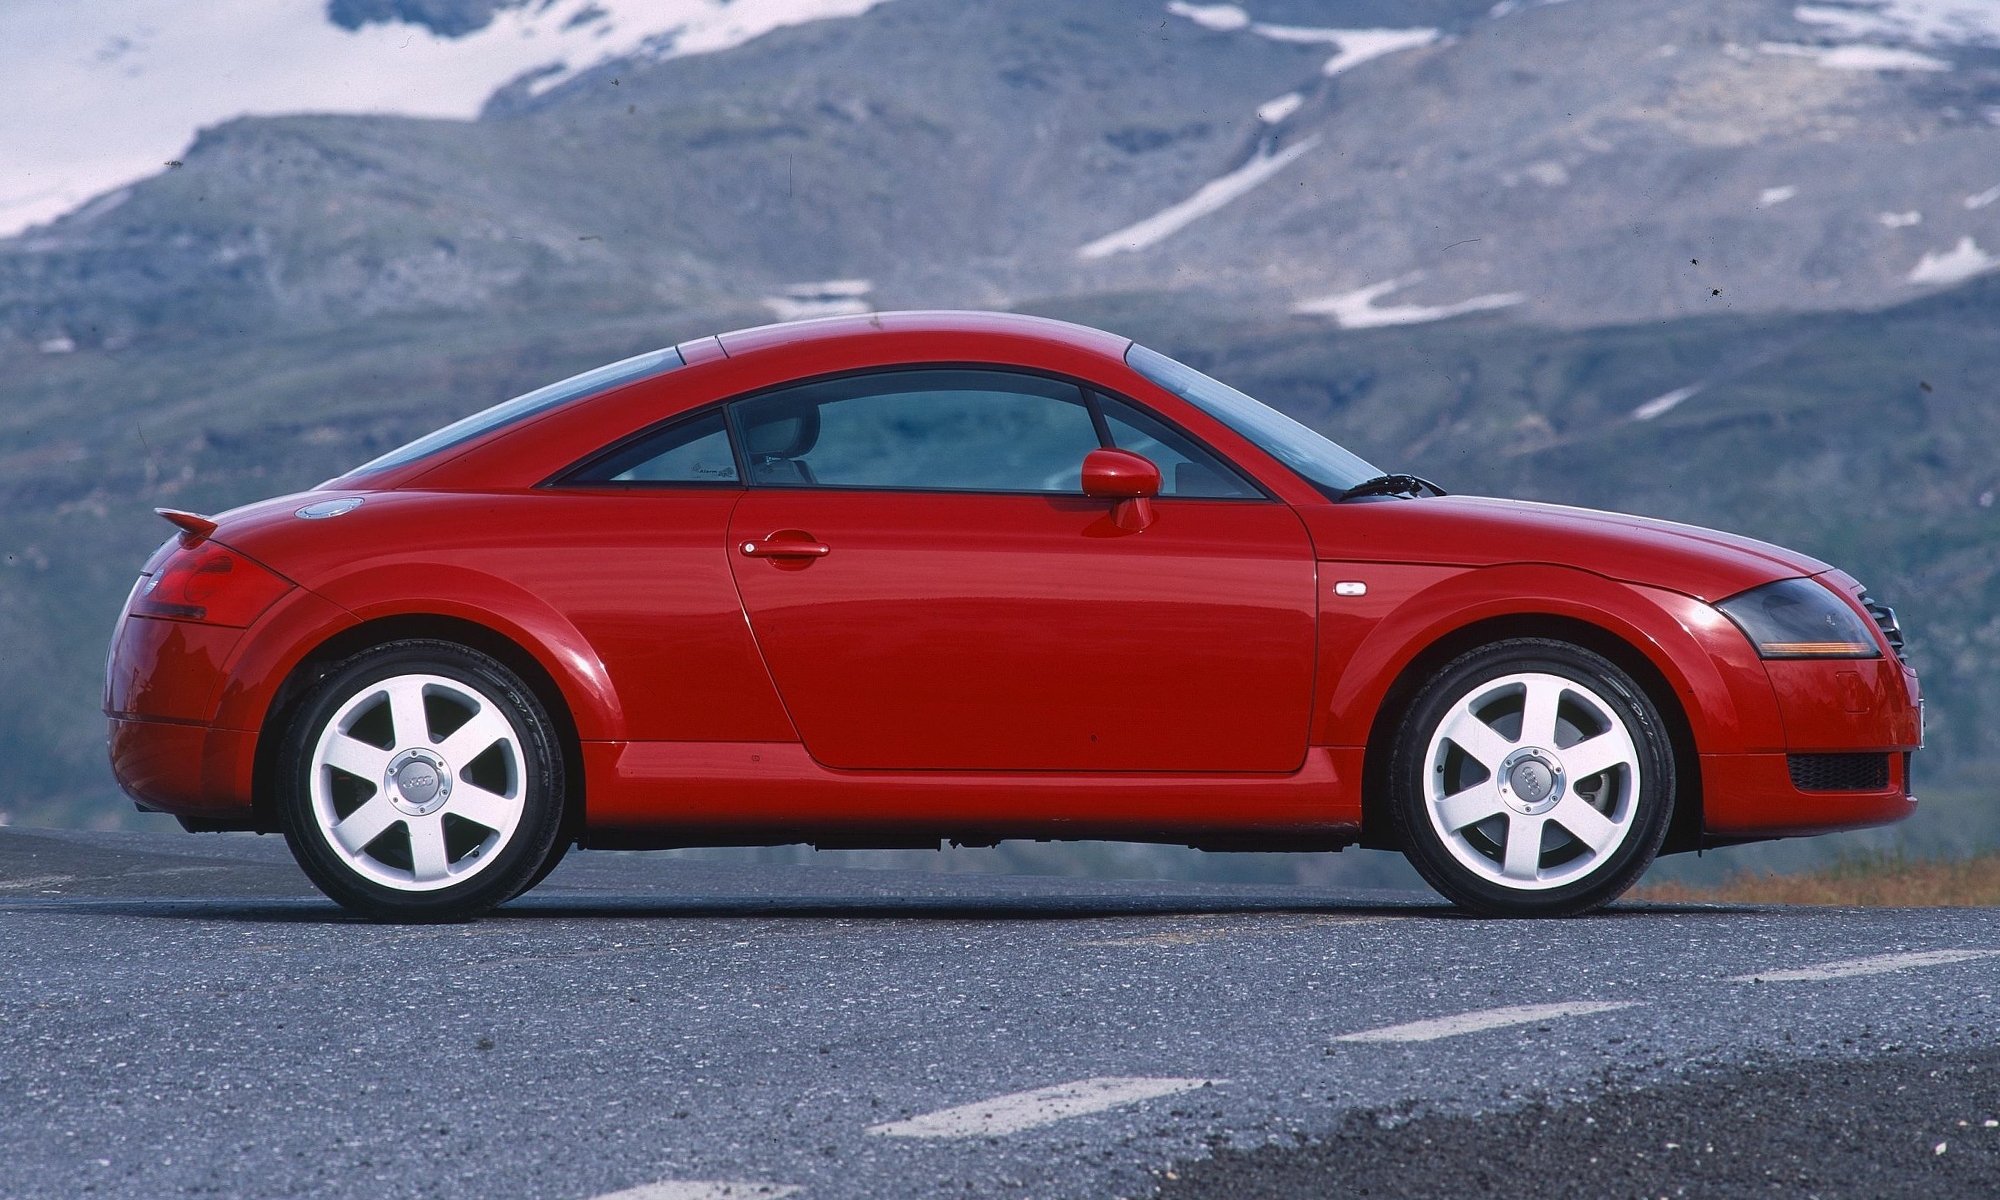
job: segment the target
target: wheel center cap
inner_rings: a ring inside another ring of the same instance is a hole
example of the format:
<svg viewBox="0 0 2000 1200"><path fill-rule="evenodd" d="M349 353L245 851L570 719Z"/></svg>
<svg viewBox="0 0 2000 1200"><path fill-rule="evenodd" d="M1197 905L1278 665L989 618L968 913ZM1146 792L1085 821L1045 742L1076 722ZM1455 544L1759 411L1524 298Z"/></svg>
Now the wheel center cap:
<svg viewBox="0 0 2000 1200"><path fill-rule="evenodd" d="M1529 815L1537 815L1551 810L1561 798L1564 780L1562 769L1552 756L1539 748L1531 747L1518 750L1504 759L1499 776L1499 787L1504 800L1511 809Z"/></svg>
<svg viewBox="0 0 2000 1200"><path fill-rule="evenodd" d="M436 754L420 749L403 751L392 759L388 769L384 787L392 802L400 810L411 815L426 815L439 809L449 797L451 778L447 764Z"/></svg>

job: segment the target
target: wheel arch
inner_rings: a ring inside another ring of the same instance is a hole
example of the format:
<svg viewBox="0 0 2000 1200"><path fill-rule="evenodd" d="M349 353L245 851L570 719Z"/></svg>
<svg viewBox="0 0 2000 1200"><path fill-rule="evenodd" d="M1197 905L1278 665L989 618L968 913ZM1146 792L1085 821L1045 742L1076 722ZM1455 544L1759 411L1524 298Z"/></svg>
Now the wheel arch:
<svg viewBox="0 0 2000 1200"><path fill-rule="evenodd" d="M1483 618L1448 631L1420 649L1395 676L1376 711L1368 733L1362 779L1362 847L1400 850L1389 808L1389 763L1394 751L1394 737L1420 687L1449 661L1480 646L1517 638L1542 638L1565 642L1599 654L1628 673L1654 703L1666 727L1674 759L1676 782L1675 807L1662 853L1693 849L1701 845L1703 802L1697 740L1680 694L1657 663L1634 643L1612 630L1579 617L1527 611Z"/></svg>
<svg viewBox="0 0 2000 1200"><path fill-rule="evenodd" d="M552 673L532 651L508 634L468 618L433 613L413 612L380 617L349 626L324 639L300 658L277 688L259 726L252 772L252 807L260 828L277 829L273 801L278 749L284 741L284 730L314 687L341 661L378 646L412 639L445 641L487 654L509 668L528 686L555 725L565 784L562 838L574 838L582 829L585 788L581 740L572 706Z"/></svg>

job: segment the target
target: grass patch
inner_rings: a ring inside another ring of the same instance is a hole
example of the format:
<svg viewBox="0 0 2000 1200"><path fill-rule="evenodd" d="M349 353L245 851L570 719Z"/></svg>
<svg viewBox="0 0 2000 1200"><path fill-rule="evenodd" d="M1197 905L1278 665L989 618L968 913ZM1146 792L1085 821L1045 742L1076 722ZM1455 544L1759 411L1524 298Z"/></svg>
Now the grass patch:
<svg viewBox="0 0 2000 1200"><path fill-rule="evenodd" d="M1705 885L1665 882L1637 888L1633 898L1659 902L1709 902L1872 907L2000 907L2000 852L1988 852L1961 859L1918 859L1896 851L1876 855L1851 858L1812 872L1784 875L1767 872L1743 872L1718 884Z"/></svg>

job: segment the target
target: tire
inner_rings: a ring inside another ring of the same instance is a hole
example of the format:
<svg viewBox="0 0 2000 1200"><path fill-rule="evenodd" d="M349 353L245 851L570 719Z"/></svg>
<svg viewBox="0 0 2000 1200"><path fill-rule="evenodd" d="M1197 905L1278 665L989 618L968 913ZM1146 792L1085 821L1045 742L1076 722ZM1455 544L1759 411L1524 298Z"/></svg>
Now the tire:
<svg viewBox="0 0 2000 1200"><path fill-rule="evenodd" d="M554 855L563 825L564 765L552 720L528 687L499 660L462 646L435 640L403 640L366 650L338 664L306 698L283 735L274 795L281 828L298 864L325 894L349 909L375 920L407 922L457 921L477 916L532 886Z"/></svg>
<svg viewBox="0 0 2000 1200"><path fill-rule="evenodd" d="M1396 735L1390 772L1393 815L1406 855L1426 881L1461 908L1481 916L1573 916L1606 905L1634 884L1654 859L1670 825L1676 788L1673 750L1657 707L1629 675L1607 659L1581 647L1545 639L1513 639L1472 650L1447 664L1415 696Z"/></svg>

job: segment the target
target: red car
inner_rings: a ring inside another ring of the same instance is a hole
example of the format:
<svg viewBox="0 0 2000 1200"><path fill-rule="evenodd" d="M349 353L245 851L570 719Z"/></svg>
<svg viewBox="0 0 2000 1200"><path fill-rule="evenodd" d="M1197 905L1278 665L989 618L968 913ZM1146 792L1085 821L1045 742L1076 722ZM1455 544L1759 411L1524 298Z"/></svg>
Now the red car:
<svg viewBox="0 0 2000 1200"><path fill-rule="evenodd" d="M1421 479L1389 474L1220 382L1116 335L1047 320L977 313L896 313L767 327L700 339L601 368L472 415L312 490L208 518L166 511L181 530L146 563L111 643L106 700L113 767L131 797L195 830L282 830L302 867L330 897L377 919L459 919L521 894L570 847L987 845L1005 838L1139 839L1221 849L1399 848L1443 895L1480 914L1571 914L1604 904L1633 884L1658 852L1888 824L1912 813L1908 766L1922 734L1917 686L1893 614L1827 563L1745 538L1630 516L1445 494Z"/></svg>

